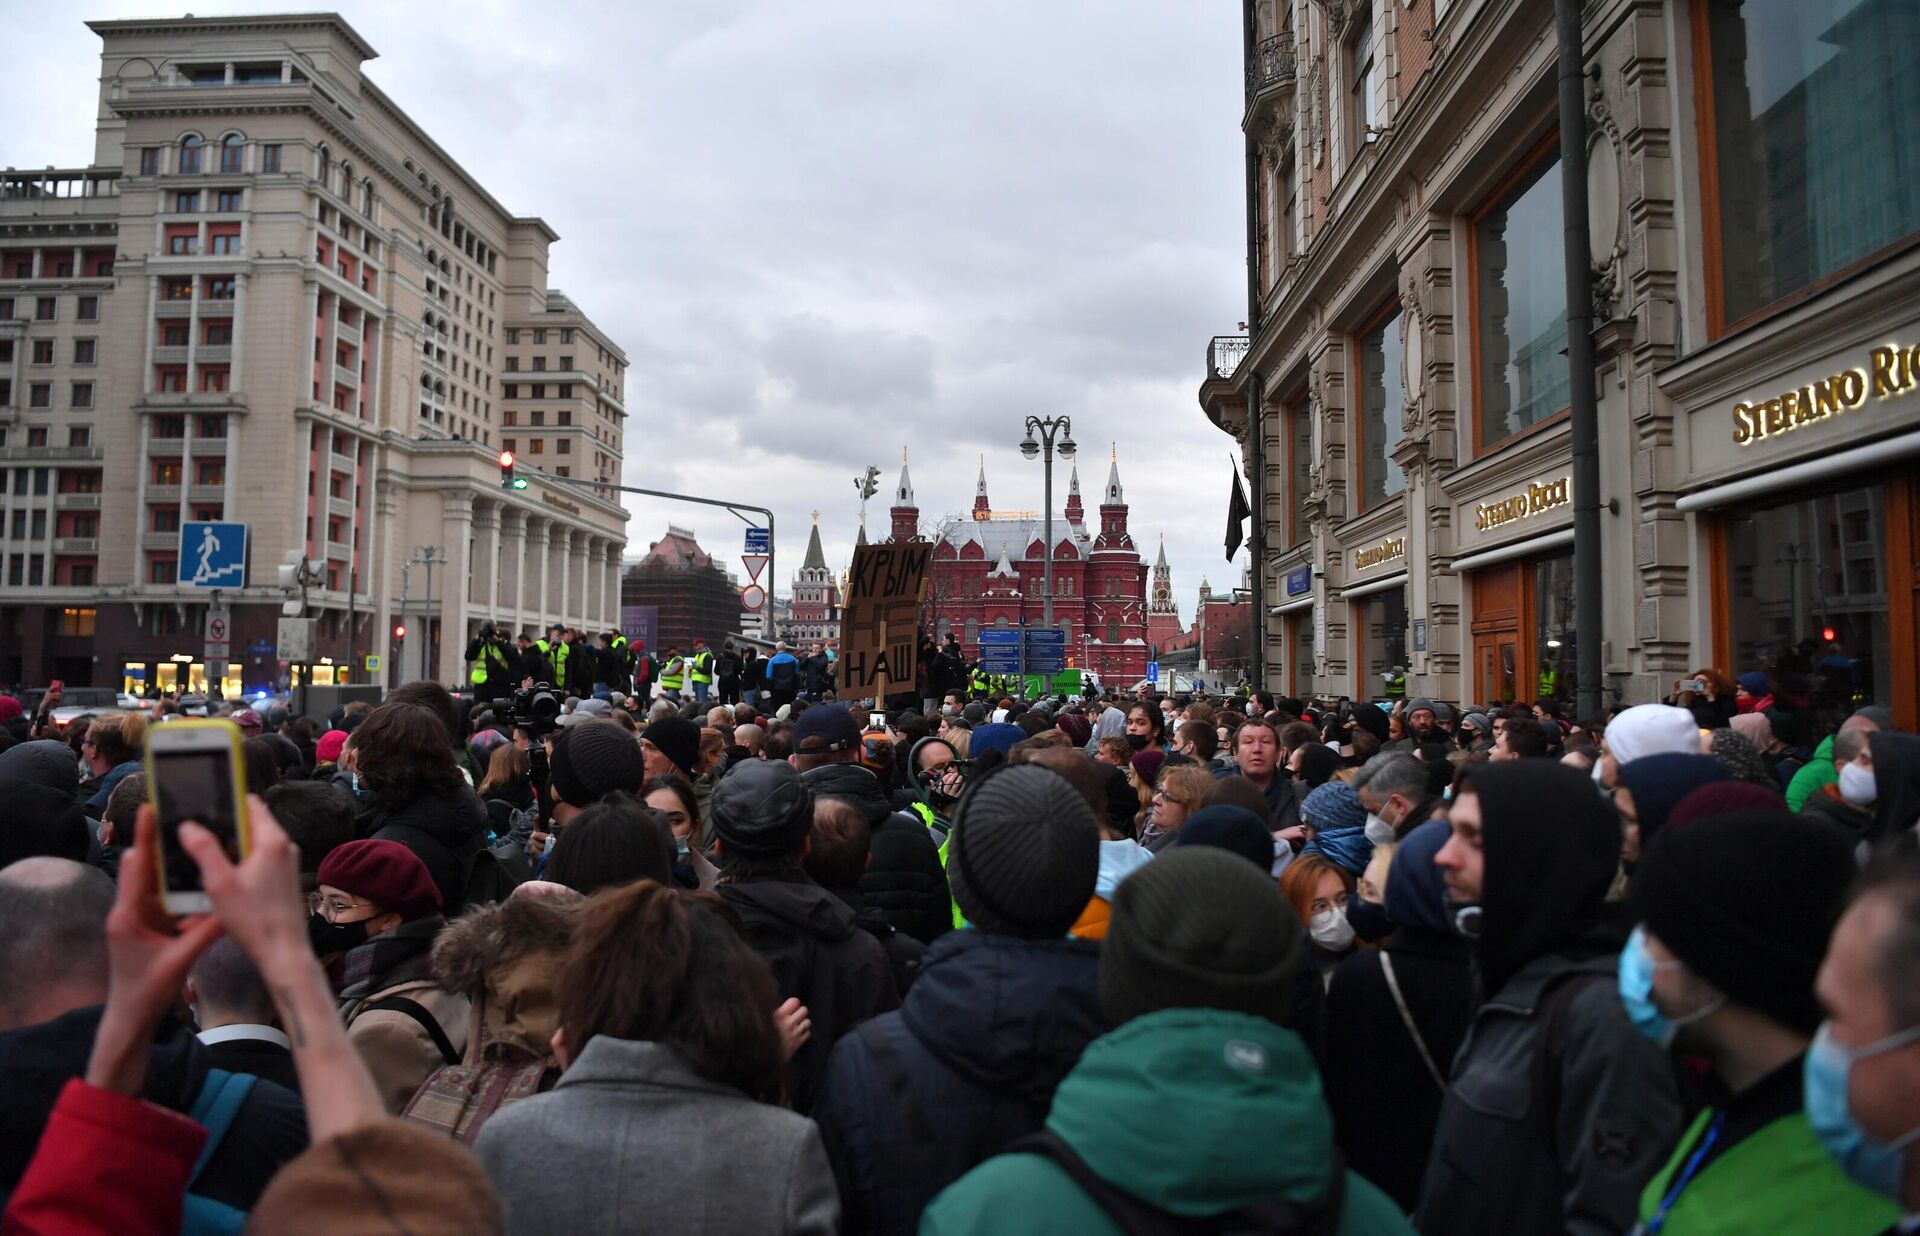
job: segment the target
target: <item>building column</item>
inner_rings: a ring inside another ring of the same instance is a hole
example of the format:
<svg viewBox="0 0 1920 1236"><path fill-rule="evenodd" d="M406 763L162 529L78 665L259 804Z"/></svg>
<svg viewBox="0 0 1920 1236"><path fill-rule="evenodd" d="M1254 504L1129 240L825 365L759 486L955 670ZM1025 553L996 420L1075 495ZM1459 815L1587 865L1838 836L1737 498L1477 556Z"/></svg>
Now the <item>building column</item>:
<svg viewBox="0 0 1920 1236"><path fill-rule="evenodd" d="M501 511L500 545L497 558L499 577L496 581L496 610L501 612L502 618L518 629L523 624L522 611L524 604L524 563L527 520L525 512L510 506L502 506Z"/></svg>
<svg viewBox="0 0 1920 1236"><path fill-rule="evenodd" d="M468 605L466 580L470 577L475 506L472 496L465 493L450 493L443 496L444 582L436 592L437 612L429 616L438 619L440 636L437 656L433 659L435 679L443 683L460 683L463 679L459 658L465 647ZM430 626L422 635L431 640L434 632Z"/></svg>
<svg viewBox="0 0 1920 1236"><path fill-rule="evenodd" d="M468 598L481 612L482 619L490 619L498 608L497 583L501 536L501 505L493 502L479 501L474 503L472 565L469 577Z"/></svg>
<svg viewBox="0 0 1920 1236"><path fill-rule="evenodd" d="M569 602L575 615L576 625L584 625L588 618L589 583L587 566L589 537L585 532L575 531L569 534L569 552L572 562L570 574L573 581L573 591L569 593Z"/></svg>
<svg viewBox="0 0 1920 1236"><path fill-rule="evenodd" d="M586 539L585 578L585 595L583 607L583 620L590 629L601 630L606 629L600 622L604 584L604 574L596 569L601 555L601 538L589 535Z"/></svg>
<svg viewBox="0 0 1920 1236"><path fill-rule="evenodd" d="M529 516L527 526L528 553L538 561L538 587L528 606L534 616L537 638L543 638L545 625L552 620L554 611L548 600L549 591L551 556L550 551L553 525L550 520Z"/></svg>
<svg viewBox="0 0 1920 1236"><path fill-rule="evenodd" d="M552 620L557 620L564 624L569 621L570 574L572 533L566 526L556 522L552 526L552 532L549 543L549 558L556 560L559 566L557 587L544 590L543 601L547 607Z"/></svg>
<svg viewBox="0 0 1920 1236"><path fill-rule="evenodd" d="M606 568L608 579L608 626L619 630L620 625L621 609L623 603L621 570L624 545L621 541L612 541L608 544L606 556Z"/></svg>

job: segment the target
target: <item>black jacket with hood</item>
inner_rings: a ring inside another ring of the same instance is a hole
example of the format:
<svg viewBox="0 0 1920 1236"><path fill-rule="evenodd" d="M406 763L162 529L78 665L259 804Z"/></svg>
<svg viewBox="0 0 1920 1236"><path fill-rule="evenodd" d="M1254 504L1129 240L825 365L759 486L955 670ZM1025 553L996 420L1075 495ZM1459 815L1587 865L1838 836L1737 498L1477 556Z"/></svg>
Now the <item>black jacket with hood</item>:
<svg viewBox="0 0 1920 1236"><path fill-rule="evenodd" d="M1681 1111L1672 1070L1665 1055L1634 1029L1620 1000L1615 974L1628 923L1608 915L1603 899L1617 871L1621 829L1617 815L1582 773L1556 762L1532 758L1476 769L1470 785L1480 808L1484 860L1474 954L1482 998L1452 1068L1414 1221L1423 1236L1564 1232L1585 1236L1629 1231L1635 1224L1643 1189L1664 1164L1681 1131Z"/></svg>
<svg viewBox="0 0 1920 1236"><path fill-rule="evenodd" d="M1075 940L1039 941L968 931L949 934L928 950L920 976L898 1013L884 1014L841 1041L834 1051L825 1089L814 1109L842 1197L842 1231L848 1235L914 1233L923 1210L938 1192L1011 1141L1041 1128L1058 1083L1074 1067L1087 1044L1107 1030L1097 999L1099 945ZM911 1103L903 1106L890 1075L896 1066L911 1091ZM877 1037L890 1060L878 1059L868 1036Z"/></svg>
<svg viewBox="0 0 1920 1236"><path fill-rule="evenodd" d="M720 884L715 890L741 916L743 937L769 960L823 952L831 979L809 964L793 975L784 975L782 965L774 965L782 1000L797 996L812 1014L812 1035L791 1061L792 1108L803 1113L810 1110L835 1042L858 1022L899 1006L893 973L883 947L875 937L859 927L852 908L801 873L789 879L757 880ZM822 991L817 984L830 981L831 987Z"/></svg>
<svg viewBox="0 0 1920 1236"><path fill-rule="evenodd" d="M852 763L822 765L801 774L801 780L813 794L847 798L862 810L872 830L871 862L857 883L868 904L879 908L896 929L927 944L953 927L950 893L936 842L917 816L895 810L878 778L867 768Z"/></svg>
<svg viewBox="0 0 1920 1236"><path fill-rule="evenodd" d="M1873 757L1877 794L1874 810L1873 836L1880 839L1911 833L1920 817L1920 736L1883 730L1869 735L1869 748Z"/></svg>
<svg viewBox="0 0 1920 1236"><path fill-rule="evenodd" d="M1417 1201L1444 1093L1421 1055L1385 977L1388 965L1425 1049L1443 1079L1466 1034L1473 1009L1473 982L1468 942L1454 930L1443 881L1432 860L1450 833L1444 821L1429 821L1414 828L1401 842L1388 875L1384 909L1396 928L1379 949L1362 949L1340 962L1326 995L1327 1041L1323 1072L1336 1142L1351 1168L1384 1190L1404 1210L1411 1211Z"/></svg>
<svg viewBox="0 0 1920 1236"><path fill-rule="evenodd" d="M83 1077L103 1007L89 1005L48 1021L0 1033L0 1207L20 1182L67 1079ZM251 1209L275 1173L309 1145L305 1110L299 1095L264 1079L255 1083L192 1192L244 1211ZM154 1034L142 1099L184 1115L191 1110L213 1065L207 1048L181 1023L165 1017Z"/></svg>
<svg viewBox="0 0 1920 1236"><path fill-rule="evenodd" d="M421 792L397 808L376 802L362 809L356 826L361 837L401 842L414 852L426 866L442 896L445 916L452 919L464 908L467 867L487 843L490 821L485 805L473 790L463 785L454 793Z"/></svg>

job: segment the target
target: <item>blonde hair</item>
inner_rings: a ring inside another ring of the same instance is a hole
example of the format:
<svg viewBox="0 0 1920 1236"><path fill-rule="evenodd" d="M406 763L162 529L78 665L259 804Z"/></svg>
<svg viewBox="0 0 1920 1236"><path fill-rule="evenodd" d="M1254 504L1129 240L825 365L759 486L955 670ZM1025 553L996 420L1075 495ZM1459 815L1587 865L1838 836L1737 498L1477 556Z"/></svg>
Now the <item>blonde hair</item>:
<svg viewBox="0 0 1920 1236"><path fill-rule="evenodd" d="M148 728L146 718L141 713L102 714L93 718L87 733L98 755L114 766L140 759L143 752Z"/></svg>

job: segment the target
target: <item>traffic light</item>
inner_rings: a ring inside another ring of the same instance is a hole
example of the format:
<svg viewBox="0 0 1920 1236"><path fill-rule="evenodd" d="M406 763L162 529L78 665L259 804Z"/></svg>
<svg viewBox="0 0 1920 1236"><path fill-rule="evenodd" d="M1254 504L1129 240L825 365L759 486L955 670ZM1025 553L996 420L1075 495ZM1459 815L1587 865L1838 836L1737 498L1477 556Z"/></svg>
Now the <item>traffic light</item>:
<svg viewBox="0 0 1920 1236"><path fill-rule="evenodd" d="M524 490L528 487L528 479L516 475L516 457L513 451L504 450L499 453L499 463L501 470L501 485L503 489Z"/></svg>
<svg viewBox="0 0 1920 1236"><path fill-rule="evenodd" d="M856 477L856 489L862 499L869 499L877 493L880 472L877 467L869 466L862 477Z"/></svg>
<svg viewBox="0 0 1920 1236"><path fill-rule="evenodd" d="M395 641L399 641L404 640L406 633L406 628L404 624L396 623L393 629L393 637Z"/></svg>

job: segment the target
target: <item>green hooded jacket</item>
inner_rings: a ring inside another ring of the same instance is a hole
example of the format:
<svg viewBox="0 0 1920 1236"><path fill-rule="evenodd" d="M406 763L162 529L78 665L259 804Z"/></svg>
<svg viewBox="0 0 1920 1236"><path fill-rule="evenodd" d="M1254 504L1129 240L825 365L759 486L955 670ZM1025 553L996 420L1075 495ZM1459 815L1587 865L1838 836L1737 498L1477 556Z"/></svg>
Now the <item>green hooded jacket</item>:
<svg viewBox="0 0 1920 1236"><path fill-rule="evenodd" d="M1046 1126L1079 1154L1094 1173L1150 1203L1182 1216L1206 1217L1279 1195L1311 1203L1327 1195L1333 1163L1332 1122L1312 1058L1298 1035L1260 1017L1220 1009L1167 1009L1132 1020L1093 1042L1057 1090ZM922 1216L920 1236L1006 1236L1058 1232L1103 1236L1119 1230L1054 1162L1034 1154L1005 1154L988 1159L939 1195ZM1347 1172L1338 1236L1414 1236L1414 1230L1390 1198L1363 1178Z"/></svg>
<svg viewBox="0 0 1920 1236"><path fill-rule="evenodd" d="M1785 796L1790 810L1798 813L1810 798L1820 793L1826 786L1837 782L1838 774L1833 759L1834 736L1829 735L1816 747L1810 760L1794 773Z"/></svg>

